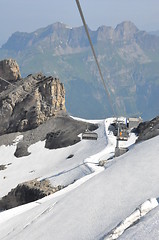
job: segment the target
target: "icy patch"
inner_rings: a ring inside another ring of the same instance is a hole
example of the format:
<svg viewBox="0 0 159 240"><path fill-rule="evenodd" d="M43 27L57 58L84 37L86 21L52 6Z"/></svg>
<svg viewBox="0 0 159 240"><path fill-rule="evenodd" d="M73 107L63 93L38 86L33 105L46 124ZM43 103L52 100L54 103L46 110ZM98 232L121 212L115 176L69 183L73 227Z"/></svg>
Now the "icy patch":
<svg viewBox="0 0 159 240"><path fill-rule="evenodd" d="M114 229L112 231L109 235L104 238L104 240L114 240L119 238L124 232L124 231L130 227L138 221L149 212L153 209L158 206L158 202L156 198L152 198L146 201L141 205L129 216L123 221Z"/></svg>

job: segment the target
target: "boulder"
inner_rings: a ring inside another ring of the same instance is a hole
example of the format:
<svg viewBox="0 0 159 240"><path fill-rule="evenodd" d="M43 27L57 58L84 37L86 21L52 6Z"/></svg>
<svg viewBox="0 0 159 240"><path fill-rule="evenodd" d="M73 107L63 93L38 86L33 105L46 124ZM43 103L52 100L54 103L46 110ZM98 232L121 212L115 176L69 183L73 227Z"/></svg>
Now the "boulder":
<svg viewBox="0 0 159 240"><path fill-rule="evenodd" d="M65 187L60 185L53 187L48 180L37 181L35 178L34 180L33 180L19 184L18 184L16 188L12 189L9 193L0 200L0 211L8 210L8 209L32 202L59 191Z"/></svg>
<svg viewBox="0 0 159 240"><path fill-rule="evenodd" d="M12 81L17 80L21 78L21 76L20 72L19 67L16 61L12 59L6 59L1 61L0 62L0 77L1 77L7 80Z"/></svg>

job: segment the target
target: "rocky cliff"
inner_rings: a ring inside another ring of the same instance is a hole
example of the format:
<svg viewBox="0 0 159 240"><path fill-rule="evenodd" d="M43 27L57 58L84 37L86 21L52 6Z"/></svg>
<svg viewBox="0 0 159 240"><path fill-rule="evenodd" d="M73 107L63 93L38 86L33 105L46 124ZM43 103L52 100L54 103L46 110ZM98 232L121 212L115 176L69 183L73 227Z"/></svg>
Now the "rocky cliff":
<svg viewBox="0 0 159 240"><path fill-rule="evenodd" d="M1 134L19 131L25 131L36 127L43 123L51 117L56 115L60 112L65 112L65 91L64 86L58 79L51 76L47 77L40 73L35 75L30 75L25 78L20 78L20 73L18 65L14 60L9 59L0 62L1 69L0 70L0 76L8 80L12 85L5 83L0 79L1 84L0 93L0 120L1 124L0 129L0 134ZM5 84L5 89L3 88Z"/></svg>
<svg viewBox="0 0 159 240"><path fill-rule="evenodd" d="M47 77L40 73L33 75L31 74L24 78L15 79L13 75L9 75L7 83L0 79L1 86L0 91L0 145L5 145L16 144L16 150L14 154L17 157L28 156L30 153L27 148L36 142L46 140L45 147L51 149L69 146L74 144L80 141L80 137L78 135L83 132L88 128L90 130L94 130L98 128L98 126L93 124L77 121L73 119L67 114L65 106L65 91L64 86L59 79L51 76ZM16 62L10 59L11 60L4 60L1 64L3 73L7 74L9 68L9 73L13 64L18 66ZM21 132L22 138L19 139L19 132ZM20 77L19 66L17 71ZM1 87L3 83L5 86ZM3 168L6 166L0 166ZM19 140L14 140L18 138Z"/></svg>

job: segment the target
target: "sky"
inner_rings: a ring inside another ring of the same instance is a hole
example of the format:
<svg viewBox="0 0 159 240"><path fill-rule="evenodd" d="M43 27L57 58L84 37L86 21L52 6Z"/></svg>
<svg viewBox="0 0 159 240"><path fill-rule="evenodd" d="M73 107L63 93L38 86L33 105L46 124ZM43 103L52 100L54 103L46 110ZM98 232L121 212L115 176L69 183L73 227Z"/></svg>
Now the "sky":
<svg viewBox="0 0 159 240"><path fill-rule="evenodd" d="M50 24L57 22L62 22L72 27L82 26L82 24L77 8L75 0L0 0L0 8L1 12L0 17L0 45L6 42L11 35L13 33L17 31L26 32L30 32L34 31L39 28L48 26ZM123 21L128 20L133 22L139 29L148 31L152 31L159 30L159 0L80 0L81 6L83 10L88 26L93 30L97 29L99 26L103 25L115 27L115 26Z"/></svg>

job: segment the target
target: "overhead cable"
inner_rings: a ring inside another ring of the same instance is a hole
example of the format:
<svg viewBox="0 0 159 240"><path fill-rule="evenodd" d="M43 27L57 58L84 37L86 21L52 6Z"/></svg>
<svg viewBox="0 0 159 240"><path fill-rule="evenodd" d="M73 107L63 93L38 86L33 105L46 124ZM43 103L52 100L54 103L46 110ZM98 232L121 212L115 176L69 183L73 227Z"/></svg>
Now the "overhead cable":
<svg viewBox="0 0 159 240"><path fill-rule="evenodd" d="M115 115L116 115L114 110L113 105L112 103L110 94L104 80L100 66L95 52L92 42L88 29L84 16L82 9L80 5L80 4L79 0L76 0L76 2L81 18L86 32L91 48L96 64L100 75L100 77L102 81L104 88L110 104L111 109L115 117Z"/></svg>

